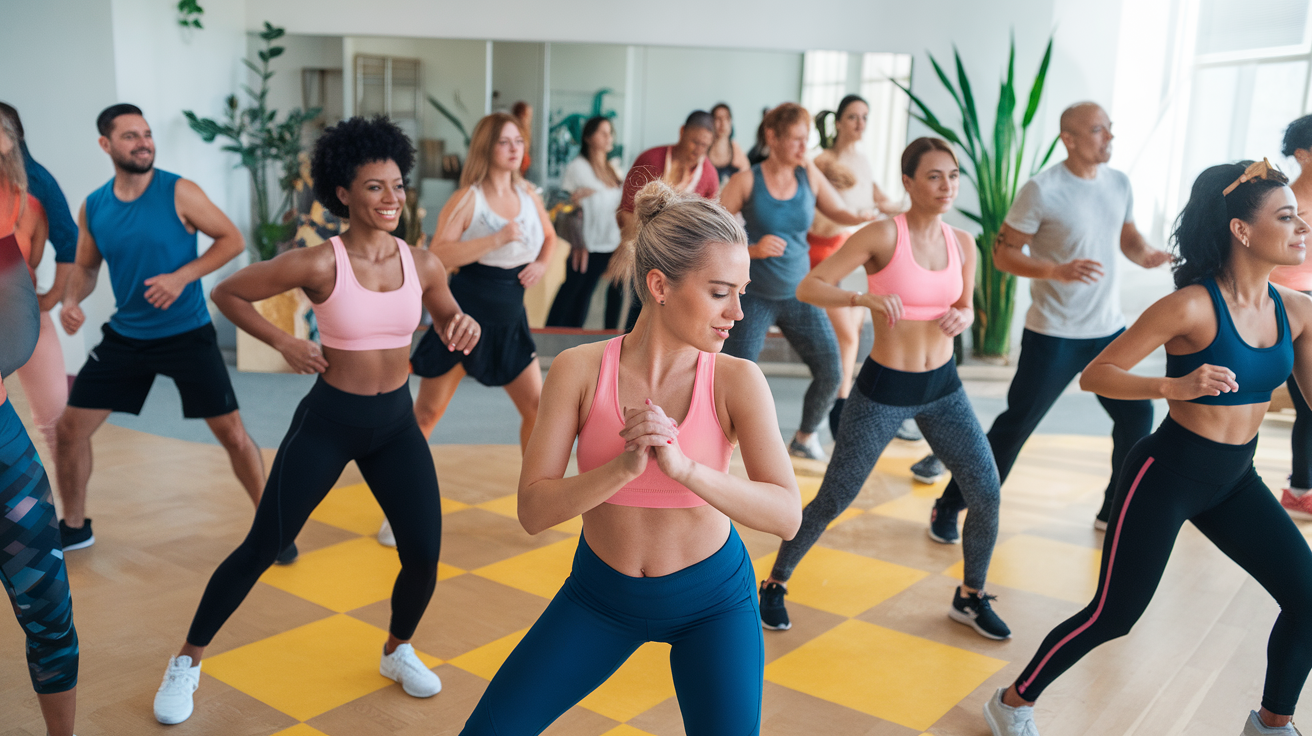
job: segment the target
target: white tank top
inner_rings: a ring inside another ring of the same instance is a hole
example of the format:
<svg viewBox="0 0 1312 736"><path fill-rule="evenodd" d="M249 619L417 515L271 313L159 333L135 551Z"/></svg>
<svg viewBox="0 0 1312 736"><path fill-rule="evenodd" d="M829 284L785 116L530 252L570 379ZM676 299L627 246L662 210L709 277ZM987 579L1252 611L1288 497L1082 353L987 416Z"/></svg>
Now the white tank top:
<svg viewBox="0 0 1312 736"><path fill-rule="evenodd" d="M518 223L522 237L488 253L478 260L479 264L506 269L515 268L532 262L539 254L545 238L535 202L522 186L516 185L520 205L519 212L514 219ZM479 185L473 187L475 207L470 224L461 237L462 242L495 234L507 224L508 220L492 211Z"/></svg>

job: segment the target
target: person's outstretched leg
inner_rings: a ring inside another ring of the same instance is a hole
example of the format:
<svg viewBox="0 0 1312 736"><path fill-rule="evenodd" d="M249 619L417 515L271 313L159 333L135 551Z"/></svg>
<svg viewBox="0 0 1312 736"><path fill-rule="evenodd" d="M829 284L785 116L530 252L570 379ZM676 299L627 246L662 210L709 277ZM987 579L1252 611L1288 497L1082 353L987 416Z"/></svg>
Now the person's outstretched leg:
<svg viewBox="0 0 1312 736"><path fill-rule="evenodd" d="M417 423L424 437L429 437L444 414L462 379L466 374L463 365L457 364L446 373L435 377L422 378L414 407Z"/></svg>
<svg viewBox="0 0 1312 736"><path fill-rule="evenodd" d="M1097 517L1100 526L1107 521L1126 458L1133 446L1152 432L1154 413L1152 402L1148 400L1119 400L1098 396L1098 400L1113 420L1112 438L1113 442L1110 479L1104 495L1104 502Z"/></svg>
<svg viewBox="0 0 1312 736"><path fill-rule="evenodd" d="M746 580L749 597L733 610L720 613L698 624L683 636L673 641L670 659L673 678L687 736L756 736L760 730L764 659L764 649L758 609L754 598L750 597L751 582Z"/></svg>
<svg viewBox="0 0 1312 736"><path fill-rule="evenodd" d="M34 425L46 444L48 456L52 461L56 446L56 425L67 403L69 391L68 379L61 346L49 311L40 314L40 330L38 342L32 356L17 372L30 408Z"/></svg>
<svg viewBox="0 0 1312 736"><path fill-rule="evenodd" d="M68 405L57 423L56 474L64 521L69 527L80 529L85 523L87 489L93 465L92 436L108 417L111 412L106 409L87 409Z"/></svg>
<svg viewBox="0 0 1312 736"><path fill-rule="evenodd" d="M520 440L521 454L525 449L536 422L543 381L539 360L535 357L523 371L510 383L504 387L521 415Z"/></svg>
<svg viewBox="0 0 1312 736"><path fill-rule="evenodd" d="M1285 383L1295 410L1295 418L1291 435L1292 462L1290 480L1290 489L1298 494L1312 488L1312 411L1292 375Z"/></svg>
<svg viewBox="0 0 1312 736"><path fill-rule="evenodd" d="M787 340L810 370L812 380L804 396L801 420L796 439L805 444L817 430L831 407L843 378L838 342L832 325L823 310L795 299L780 301L775 320Z"/></svg>
<svg viewBox="0 0 1312 736"><path fill-rule="evenodd" d="M234 472L254 504L258 505L265 481L263 459L259 448L246 430L240 416L239 411L235 411L205 420L217 439L227 452Z"/></svg>

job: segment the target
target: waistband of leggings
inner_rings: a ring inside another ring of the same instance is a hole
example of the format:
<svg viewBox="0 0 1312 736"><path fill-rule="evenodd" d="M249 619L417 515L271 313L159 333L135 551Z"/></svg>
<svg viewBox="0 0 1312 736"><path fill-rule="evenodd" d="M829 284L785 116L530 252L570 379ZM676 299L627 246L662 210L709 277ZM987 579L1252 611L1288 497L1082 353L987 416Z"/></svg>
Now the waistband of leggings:
<svg viewBox="0 0 1312 736"><path fill-rule="evenodd" d="M905 372L886 367L867 356L856 378L855 385L859 391L873 402L893 406L917 406L929 403L952 393L962 386L956 367L955 358L950 357L944 364L932 370L920 372Z"/></svg>
<svg viewBox="0 0 1312 736"><path fill-rule="evenodd" d="M1156 462L1160 462L1179 475L1204 483L1223 484L1236 480L1252 468L1257 441L1256 436L1248 442L1240 445L1221 443L1205 438L1179 424L1168 414L1154 433L1143 441L1150 443L1146 448Z"/></svg>
<svg viewBox="0 0 1312 736"><path fill-rule="evenodd" d="M320 375L303 401L304 405L315 414L338 423L363 428L378 428L408 417L413 420L413 405L408 382L393 391L367 396L346 392L332 386Z"/></svg>
<svg viewBox="0 0 1312 736"><path fill-rule="evenodd" d="M518 284L519 273L525 268L527 264L510 268L503 268L474 262L461 267L452 278L472 278L482 280Z"/></svg>
<svg viewBox="0 0 1312 736"><path fill-rule="evenodd" d="M752 592L754 572L743 542L731 524L728 537L720 549L708 558L668 575L657 577L630 577L615 570L598 557L588 544L585 537L581 536L567 585L573 594L582 596L584 603L604 607L625 615L654 620L667 620L700 614L739 598L739 588L745 587L748 594Z"/></svg>

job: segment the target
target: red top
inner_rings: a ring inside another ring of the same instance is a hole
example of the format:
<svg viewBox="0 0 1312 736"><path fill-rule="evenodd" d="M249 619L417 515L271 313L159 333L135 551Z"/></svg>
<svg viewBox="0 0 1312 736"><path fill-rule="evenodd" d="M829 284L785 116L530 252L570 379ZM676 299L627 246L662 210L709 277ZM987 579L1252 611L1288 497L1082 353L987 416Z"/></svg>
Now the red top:
<svg viewBox="0 0 1312 736"><path fill-rule="evenodd" d="M638 191L649 182L662 177L665 173L667 155L673 146L660 146L645 151L635 159L625 179L619 211L634 212L634 200ZM708 165L704 157L700 165L700 178L693 183L692 190L703 197L710 199L717 196L719 189L718 175L713 165Z"/></svg>

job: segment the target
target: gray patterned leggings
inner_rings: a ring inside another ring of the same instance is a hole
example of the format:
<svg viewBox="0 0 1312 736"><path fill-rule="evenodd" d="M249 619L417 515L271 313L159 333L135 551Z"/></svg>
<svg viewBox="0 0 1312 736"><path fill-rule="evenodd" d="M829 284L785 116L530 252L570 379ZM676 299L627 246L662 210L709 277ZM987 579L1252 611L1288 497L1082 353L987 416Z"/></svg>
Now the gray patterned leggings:
<svg viewBox="0 0 1312 736"><path fill-rule="evenodd" d="M853 502L883 451L905 419L914 418L934 453L942 460L960 486L969 510L963 528L964 585L982 590L997 535L1000 492L999 477L988 442L962 387L928 404L901 407L874 402L860 391L853 391L843 409L836 447L816 498L805 508L801 527L793 539L782 543L771 576L785 582L828 525Z"/></svg>

